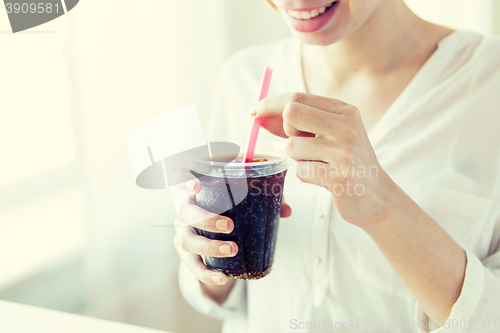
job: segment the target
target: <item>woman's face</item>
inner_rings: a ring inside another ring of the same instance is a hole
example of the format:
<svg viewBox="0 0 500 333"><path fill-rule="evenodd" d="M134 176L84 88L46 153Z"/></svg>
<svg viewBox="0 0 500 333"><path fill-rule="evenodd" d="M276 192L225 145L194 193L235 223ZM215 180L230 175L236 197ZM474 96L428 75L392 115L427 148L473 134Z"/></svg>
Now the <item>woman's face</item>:
<svg viewBox="0 0 500 333"><path fill-rule="evenodd" d="M301 41L307 44L324 45L328 45L334 43L343 38L352 34L362 27L368 19L384 1L391 1L389 0L281 0L264 0L280 13L285 20L292 31Z"/></svg>

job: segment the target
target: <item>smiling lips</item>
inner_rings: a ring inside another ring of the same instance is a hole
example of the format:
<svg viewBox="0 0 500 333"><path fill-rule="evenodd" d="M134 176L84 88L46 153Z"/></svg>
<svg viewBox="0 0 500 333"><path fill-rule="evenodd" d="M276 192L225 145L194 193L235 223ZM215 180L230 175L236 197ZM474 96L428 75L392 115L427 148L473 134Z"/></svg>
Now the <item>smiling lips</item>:
<svg viewBox="0 0 500 333"><path fill-rule="evenodd" d="M297 11L288 9L287 11L290 16L296 19L307 20L314 18L324 13L330 8L333 6L334 2L332 2L332 3L326 6L317 9L309 10L301 10Z"/></svg>
<svg viewBox="0 0 500 333"><path fill-rule="evenodd" d="M338 7L339 7L340 1L335 1L327 5L322 7L312 8L296 9L290 8L282 8L282 11L289 17L292 27L296 30L300 32L309 33L317 31L327 24L334 15Z"/></svg>

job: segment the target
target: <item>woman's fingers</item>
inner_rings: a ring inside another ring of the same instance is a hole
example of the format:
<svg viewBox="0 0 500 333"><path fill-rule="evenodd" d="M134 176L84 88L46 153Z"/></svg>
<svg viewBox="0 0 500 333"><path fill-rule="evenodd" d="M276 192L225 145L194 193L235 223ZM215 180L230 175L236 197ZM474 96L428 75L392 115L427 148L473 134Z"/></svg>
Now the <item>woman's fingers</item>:
<svg viewBox="0 0 500 333"><path fill-rule="evenodd" d="M286 94L271 96L264 99L256 104L250 111L251 115L256 118L267 117L282 114L284 109L287 104L294 103L305 105L331 113L340 114L345 114L350 112L351 106L342 101L321 96L304 93L299 93L295 92Z"/></svg>
<svg viewBox="0 0 500 333"><path fill-rule="evenodd" d="M184 168L177 168L172 172L170 177L172 177L174 182L178 188L190 195L196 195L200 192L201 188L201 183L188 169Z"/></svg>
<svg viewBox="0 0 500 333"><path fill-rule="evenodd" d="M278 114L280 115L271 116L264 118L262 118L261 126L265 129L272 134L283 138L287 138L288 137L285 132L283 126L283 119L282 114Z"/></svg>
<svg viewBox="0 0 500 333"><path fill-rule="evenodd" d="M174 201L176 208L177 218L180 225L189 225L206 231L220 233L231 233L234 228L234 223L230 218L224 217L207 211L198 206L196 203L195 195L198 194L201 189L201 182L185 168L178 168L172 173L176 179L184 180L176 185L179 190Z"/></svg>
<svg viewBox="0 0 500 333"><path fill-rule="evenodd" d="M297 172L296 174L299 179L304 182L326 188L330 191L329 184L328 172L329 170L327 163L312 161L301 161L297 163Z"/></svg>
<svg viewBox="0 0 500 333"><path fill-rule="evenodd" d="M292 213L292 209L291 208L287 203L283 201L281 208L280 215L281 218L286 218L290 217Z"/></svg>
<svg viewBox="0 0 500 333"><path fill-rule="evenodd" d="M227 283L228 278L225 274L218 272L214 272L208 269L203 262L202 258L198 255L183 250L179 250L179 254L182 260L186 266L195 277L202 282L206 284L212 284L219 285Z"/></svg>
<svg viewBox="0 0 500 333"><path fill-rule="evenodd" d="M319 161L329 163L335 163L335 156L342 153L338 148L334 146L334 141L323 137L291 137L286 140L285 153L296 161Z"/></svg>
<svg viewBox="0 0 500 333"><path fill-rule="evenodd" d="M300 136L305 133L312 133L321 136L329 136L340 131L342 123L346 120L334 114L332 114L310 106L297 103L290 103L285 106L283 113L283 124L284 130L288 137L296 136Z"/></svg>
<svg viewBox="0 0 500 333"><path fill-rule="evenodd" d="M203 283L219 285L224 284L228 281L228 277L224 274L219 272L214 272L208 269L204 263L201 256L224 257L230 257L236 255L238 249L237 245L233 242L217 241L209 239L199 235L196 229L191 227L180 227L178 221L175 221L177 232L174 241L174 245L181 259L189 270ZM226 244L229 243L229 251Z"/></svg>
<svg viewBox="0 0 500 333"><path fill-rule="evenodd" d="M234 228L234 223L232 219L209 212L198 206L192 201L183 201L177 208L177 217L181 225L188 225L206 231L220 233L231 233Z"/></svg>
<svg viewBox="0 0 500 333"><path fill-rule="evenodd" d="M357 109L343 102L325 97L306 94L291 94L285 95L274 96L262 101L255 106L251 113L256 118L264 117L262 125L265 129L276 135L283 137L302 136L309 137L317 135L320 136L330 136L336 133L341 133L341 130L350 119L352 115L356 114Z"/></svg>
<svg viewBox="0 0 500 333"><path fill-rule="evenodd" d="M236 255L238 251L238 247L234 241L225 241L213 240L197 234L193 232L186 227L179 227L185 230L178 230L174 240L174 243L177 249L204 256L213 257L232 257Z"/></svg>

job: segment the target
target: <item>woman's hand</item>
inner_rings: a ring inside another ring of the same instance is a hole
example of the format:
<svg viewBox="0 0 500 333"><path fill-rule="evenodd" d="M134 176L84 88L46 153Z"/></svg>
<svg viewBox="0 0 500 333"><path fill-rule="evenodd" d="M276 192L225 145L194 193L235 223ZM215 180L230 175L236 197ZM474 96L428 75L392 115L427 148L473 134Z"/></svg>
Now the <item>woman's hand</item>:
<svg viewBox="0 0 500 333"><path fill-rule="evenodd" d="M206 284L225 284L228 280L227 276L221 273L213 272L206 267L201 256L220 257L230 257L235 256L238 251L238 247L235 242L212 240L201 235L198 230L203 230L216 233L231 233L234 228L234 222L229 218L211 213L197 206L195 196L201 190L201 182L188 171L184 171L184 176L185 182L177 185L178 193L174 199L175 203L177 217L175 223L177 233L174 239L174 245L181 259L190 271L194 275L202 282Z"/></svg>
<svg viewBox="0 0 500 333"><path fill-rule="evenodd" d="M249 113L256 118L266 117L262 122L262 126L275 135L287 138L286 153L297 162L297 176L302 181L326 188L332 193L339 212L346 221L359 226L367 226L382 220L389 211L385 204L394 184L380 166L370 143L359 112L357 108L338 100L304 93L292 93L269 97L255 105Z"/></svg>
<svg viewBox="0 0 500 333"><path fill-rule="evenodd" d="M333 195L338 211L346 221L363 228L374 241L396 273L409 289L430 319L442 323L449 317L452 308L460 295L464 279L466 263L466 252L423 210L390 179L380 166L370 143L358 110L353 106L337 100L308 94L296 93L270 97L257 104L250 112L256 117L267 117L263 122L263 126L272 133L287 138L287 153L298 162L297 175L302 181L327 188Z"/></svg>
<svg viewBox="0 0 500 333"><path fill-rule="evenodd" d="M234 221L227 217L214 214L203 209L196 205L196 196L201 190L201 182L193 175L183 168L181 178L186 180L182 183L177 185L178 193L174 199L175 203L177 217L175 224L177 233L174 239L174 245L181 259L190 271L202 282L207 285L223 285L232 280L222 273L209 270L204 263L202 257L206 256L213 257L232 257L236 255L238 251L238 247L236 243L231 241L225 241L211 240L199 234L198 230L203 230L216 233L223 233L230 234L234 229ZM281 217L287 217L291 215L291 208L284 202L281 212Z"/></svg>

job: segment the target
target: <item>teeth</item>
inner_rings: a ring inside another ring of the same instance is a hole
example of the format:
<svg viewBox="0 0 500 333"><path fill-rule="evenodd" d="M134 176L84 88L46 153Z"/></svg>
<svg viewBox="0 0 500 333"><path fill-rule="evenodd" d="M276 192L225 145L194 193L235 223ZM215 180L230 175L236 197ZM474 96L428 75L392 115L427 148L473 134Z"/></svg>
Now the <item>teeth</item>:
<svg viewBox="0 0 500 333"><path fill-rule="evenodd" d="M302 17L301 12L297 11L289 11L291 10L288 11L291 16L297 19L302 19Z"/></svg>
<svg viewBox="0 0 500 333"><path fill-rule="evenodd" d="M287 10L288 14L293 17L297 19L307 20L318 16L326 12L327 8L329 8L333 6L334 2L329 5L321 8L310 11L297 11Z"/></svg>

